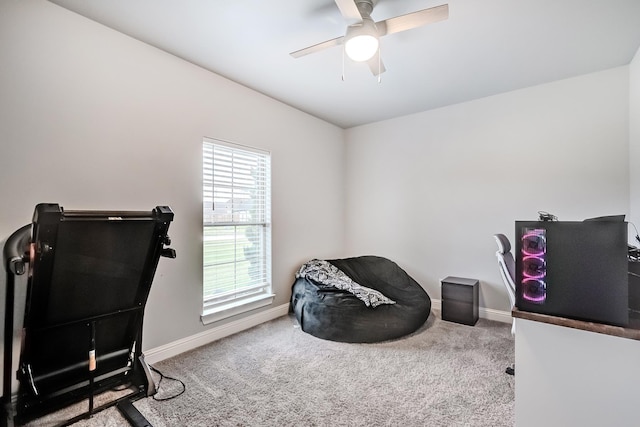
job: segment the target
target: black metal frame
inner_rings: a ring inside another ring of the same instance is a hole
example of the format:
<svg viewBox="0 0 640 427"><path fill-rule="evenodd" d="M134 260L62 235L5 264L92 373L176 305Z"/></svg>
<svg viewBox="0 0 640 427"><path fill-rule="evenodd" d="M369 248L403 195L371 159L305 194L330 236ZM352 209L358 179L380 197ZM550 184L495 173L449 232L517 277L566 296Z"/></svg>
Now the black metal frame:
<svg viewBox="0 0 640 427"><path fill-rule="evenodd" d="M175 251L164 246L171 244L167 232L174 215L168 206L158 206L151 211L64 211L58 204L38 204L35 209L32 223L16 231L6 242L4 252L5 266L7 273L5 321L3 402L5 411L4 423L20 424L88 398L89 410L63 423L67 425L115 404L133 425L151 425L128 402L155 394L155 386L142 352L142 329L145 306L160 256L175 258ZM28 269L27 293L18 372L19 389L16 402L12 401L14 326L16 276L25 274ZM118 233L116 246L98 245L96 258L103 249L118 259L114 268L124 270L111 289L109 265L96 266L97 261L81 251L97 247L90 230L98 229L113 243L111 230ZM130 386L132 393L94 408L94 396L112 388ZM113 254L119 248L132 253L130 267L128 255ZM110 301L104 301L91 295L98 290ZM90 283L72 280L77 277L82 278L86 271ZM130 250L127 237L135 240L136 247ZM94 274L96 269L102 269L107 274ZM66 269L78 269L67 275Z"/></svg>

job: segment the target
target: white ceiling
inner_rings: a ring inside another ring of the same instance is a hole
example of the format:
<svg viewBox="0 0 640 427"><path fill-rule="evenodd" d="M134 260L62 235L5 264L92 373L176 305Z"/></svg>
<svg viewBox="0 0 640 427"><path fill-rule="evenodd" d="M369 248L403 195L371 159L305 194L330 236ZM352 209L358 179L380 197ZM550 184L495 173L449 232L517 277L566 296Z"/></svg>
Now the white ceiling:
<svg viewBox="0 0 640 427"><path fill-rule="evenodd" d="M333 0L49 0L57 4L341 127L346 128L457 103L556 80L628 64L640 45L640 0L449 0L449 20L384 37L381 42L382 56L387 69L379 83L364 64L345 61L345 81L341 80L343 58L341 46L297 59L290 57L289 52L344 34L346 24ZM377 21L442 4L448 0L380 0L371 16Z"/></svg>

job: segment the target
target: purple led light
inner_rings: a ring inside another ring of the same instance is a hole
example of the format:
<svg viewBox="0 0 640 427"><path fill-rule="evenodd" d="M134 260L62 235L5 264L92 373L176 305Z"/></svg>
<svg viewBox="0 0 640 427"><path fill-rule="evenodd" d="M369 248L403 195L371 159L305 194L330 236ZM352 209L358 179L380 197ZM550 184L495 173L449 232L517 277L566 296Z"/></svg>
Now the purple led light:
<svg viewBox="0 0 640 427"><path fill-rule="evenodd" d="M543 239L543 240L547 240L546 239L543 233L545 231L541 229L536 229L525 233L522 237L522 239L525 239L531 237L539 237Z"/></svg>
<svg viewBox="0 0 640 427"><path fill-rule="evenodd" d="M523 271L523 276L527 279L541 279L545 278L546 274L545 260L541 257L535 256L524 256L523 259L523 266L530 260L536 260L541 262L541 265L539 265L539 274L535 275L528 274L527 271Z"/></svg>
<svg viewBox="0 0 640 427"><path fill-rule="evenodd" d="M546 238L544 229L525 229L521 239L522 244L521 249L523 271L522 272L522 298L533 303L542 304L546 299L546 267Z"/></svg>
<svg viewBox="0 0 640 427"><path fill-rule="evenodd" d="M523 245L522 252L525 256L540 256L546 253L546 239L544 235L544 230L534 230L526 233L522 237L522 241L525 242L528 240L538 241L536 240L540 239L542 244L537 246L541 246L541 251L540 249L534 252L530 252L526 250Z"/></svg>
<svg viewBox="0 0 640 427"><path fill-rule="evenodd" d="M522 254L528 257L540 257L546 254L546 247L542 252L536 253L530 253L522 249Z"/></svg>
<svg viewBox="0 0 640 427"><path fill-rule="evenodd" d="M523 297L528 300L534 302L539 303L545 301L546 297L546 286L544 282L540 280L534 279L526 279L522 281L525 288L523 293Z"/></svg>

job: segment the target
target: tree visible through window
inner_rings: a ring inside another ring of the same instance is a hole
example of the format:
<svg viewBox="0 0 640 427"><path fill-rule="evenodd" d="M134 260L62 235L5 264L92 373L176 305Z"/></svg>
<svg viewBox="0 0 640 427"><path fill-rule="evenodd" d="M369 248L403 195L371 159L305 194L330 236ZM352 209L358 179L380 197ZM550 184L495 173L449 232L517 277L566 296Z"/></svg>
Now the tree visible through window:
<svg viewBox="0 0 640 427"><path fill-rule="evenodd" d="M271 303L273 296L271 292L270 221L270 154L265 152L220 141L206 139L203 143L203 321L212 321Z"/></svg>

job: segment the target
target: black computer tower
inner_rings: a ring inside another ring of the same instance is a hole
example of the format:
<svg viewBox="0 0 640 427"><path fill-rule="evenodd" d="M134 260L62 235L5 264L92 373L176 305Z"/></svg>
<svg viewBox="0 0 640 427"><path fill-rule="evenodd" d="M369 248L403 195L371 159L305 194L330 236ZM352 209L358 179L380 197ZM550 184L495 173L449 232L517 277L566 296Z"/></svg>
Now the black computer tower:
<svg viewBox="0 0 640 427"><path fill-rule="evenodd" d="M627 252L627 223L621 220L595 220L578 222L564 221L516 221L515 227L516 291L516 306L520 310L601 323L623 326L628 325L628 275Z"/></svg>

